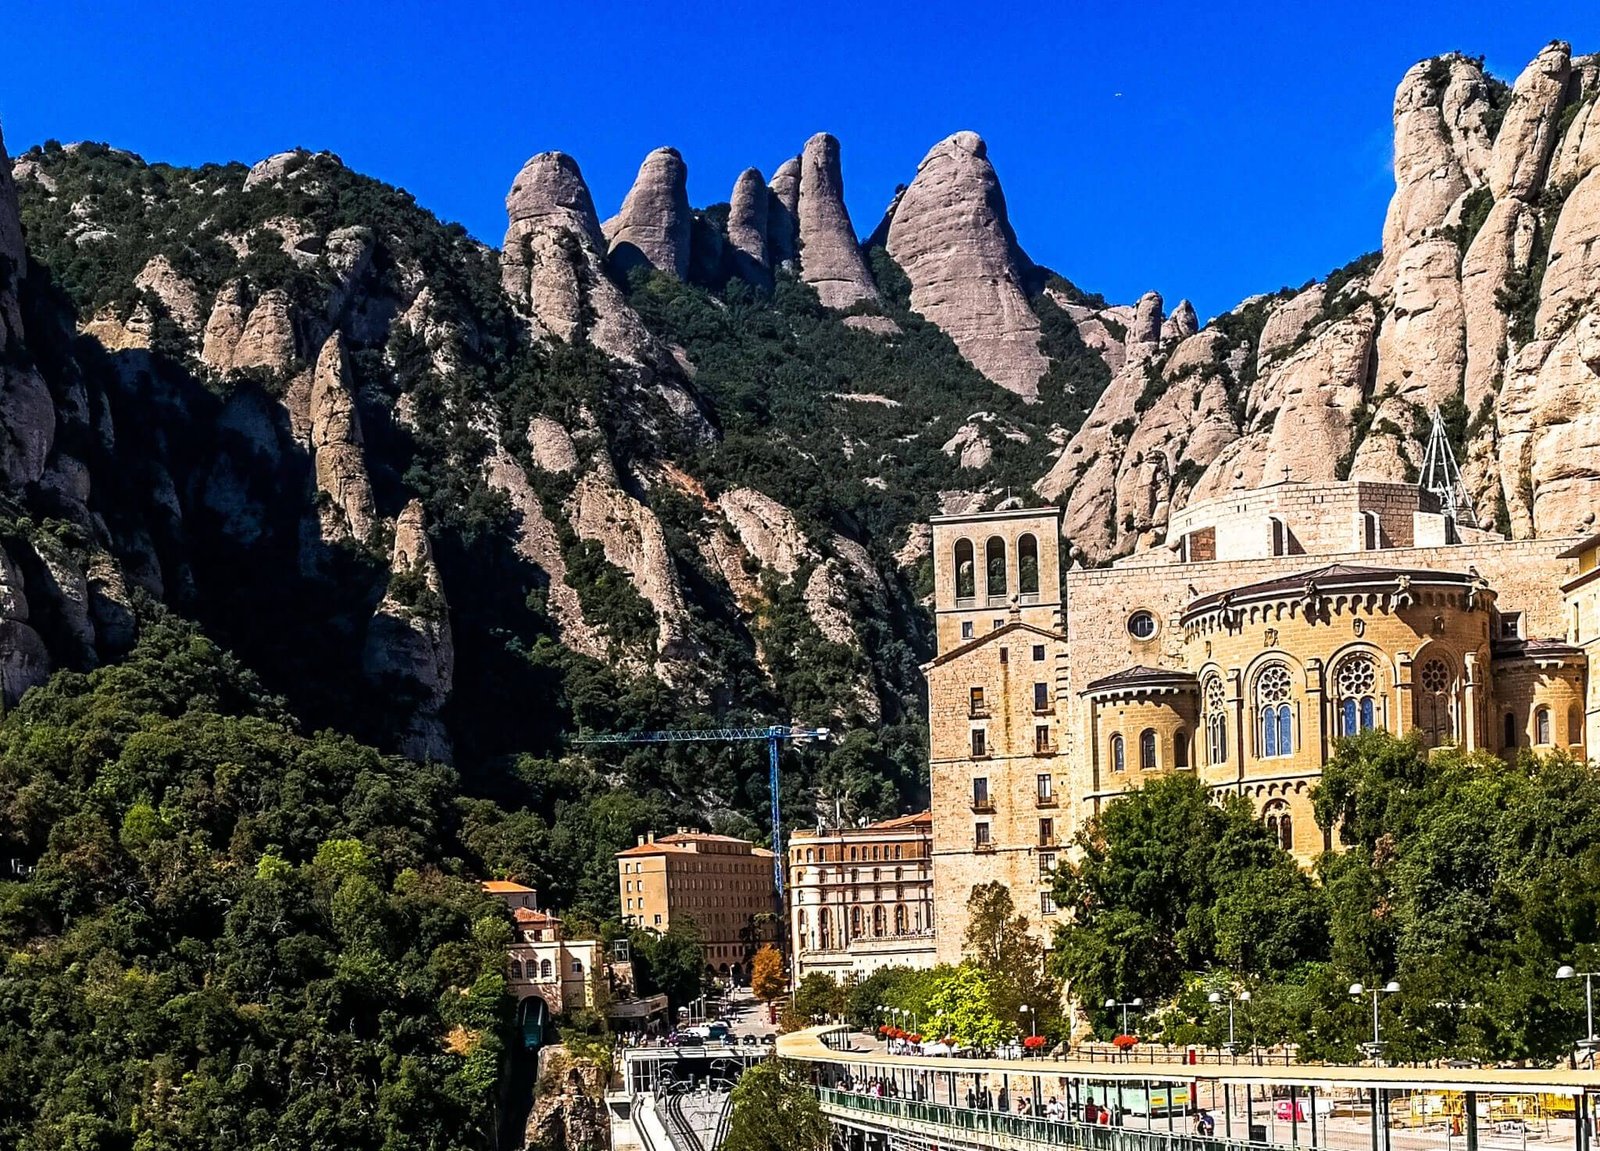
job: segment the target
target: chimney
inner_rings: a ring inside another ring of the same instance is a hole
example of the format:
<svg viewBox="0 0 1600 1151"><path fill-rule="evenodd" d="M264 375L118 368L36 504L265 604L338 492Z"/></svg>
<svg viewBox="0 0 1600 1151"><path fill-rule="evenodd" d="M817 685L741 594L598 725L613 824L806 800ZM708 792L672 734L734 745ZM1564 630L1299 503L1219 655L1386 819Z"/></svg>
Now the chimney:
<svg viewBox="0 0 1600 1151"><path fill-rule="evenodd" d="M652 844L655 842L655 832L652 830L647 833L645 842Z"/></svg>
<svg viewBox="0 0 1600 1151"><path fill-rule="evenodd" d="M637 835L637 846L644 846L646 842L646 838L644 834Z"/></svg>

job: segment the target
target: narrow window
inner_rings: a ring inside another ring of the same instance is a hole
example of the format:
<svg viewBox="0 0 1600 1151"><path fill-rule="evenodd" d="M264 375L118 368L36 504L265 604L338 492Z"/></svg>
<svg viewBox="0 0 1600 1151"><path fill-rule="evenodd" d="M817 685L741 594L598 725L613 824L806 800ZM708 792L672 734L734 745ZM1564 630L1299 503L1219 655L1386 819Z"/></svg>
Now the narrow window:
<svg viewBox="0 0 1600 1151"><path fill-rule="evenodd" d="M986 594L989 598L1004 597L1007 592L1007 581L1005 543L999 536L989 538L986 544Z"/></svg>
<svg viewBox="0 0 1600 1151"><path fill-rule="evenodd" d="M1047 847L1055 845L1055 837L1054 822L1052 818L1041 818L1038 825L1039 838L1038 842L1039 846Z"/></svg>
<svg viewBox="0 0 1600 1151"><path fill-rule="evenodd" d="M1017 540L1018 558L1018 584L1020 593L1036 595L1039 591L1038 548L1036 537L1031 534L1024 534Z"/></svg>
<svg viewBox="0 0 1600 1151"><path fill-rule="evenodd" d="M980 686L974 686L969 689L970 714L975 715L982 715L985 711L985 701L984 688Z"/></svg>
<svg viewBox="0 0 1600 1151"><path fill-rule="evenodd" d="M1036 776L1036 795L1039 800L1047 801L1053 798L1053 778L1051 774L1042 773Z"/></svg>
<svg viewBox="0 0 1600 1151"><path fill-rule="evenodd" d="M1042 852L1038 854L1040 882L1049 882L1053 877L1057 861L1057 855L1053 852Z"/></svg>
<svg viewBox="0 0 1600 1151"><path fill-rule="evenodd" d="M988 781L987 777L977 777L972 780L972 801L974 807L983 807L988 805L989 801Z"/></svg>
<svg viewBox="0 0 1600 1151"><path fill-rule="evenodd" d="M1052 749L1049 724L1038 724L1035 729L1035 754L1050 754Z"/></svg>
<svg viewBox="0 0 1600 1151"><path fill-rule="evenodd" d="M1185 769L1189 767L1188 752L1188 740L1185 732L1179 731L1174 734L1174 763L1176 768Z"/></svg>
<svg viewBox="0 0 1600 1151"><path fill-rule="evenodd" d="M958 599L975 599L976 578L973 543L963 538L955 544L954 554L955 566L956 595Z"/></svg>
<svg viewBox="0 0 1600 1151"><path fill-rule="evenodd" d="M1046 656L1046 652L1045 645L1039 644L1032 646L1032 657L1035 662L1041 662L1045 660Z"/></svg>
<svg viewBox="0 0 1600 1151"><path fill-rule="evenodd" d="M1145 729L1140 736L1140 770L1151 771L1157 768L1157 737L1154 729Z"/></svg>
<svg viewBox="0 0 1600 1151"><path fill-rule="evenodd" d="M1379 520L1376 513L1370 511L1362 513L1363 533L1363 549L1370 551L1380 550L1380 539Z"/></svg>
<svg viewBox="0 0 1600 1151"><path fill-rule="evenodd" d="M1509 712L1504 715L1503 726L1503 745L1505 749L1512 750L1517 746L1516 731L1517 733L1516 716Z"/></svg>
<svg viewBox="0 0 1600 1151"><path fill-rule="evenodd" d="M1575 746L1583 743L1581 711L1577 703L1569 706L1566 744Z"/></svg>
<svg viewBox="0 0 1600 1151"><path fill-rule="evenodd" d="M990 829L990 824L987 822L979 822L974 826L975 838L975 844L979 849L991 846Z"/></svg>
<svg viewBox="0 0 1600 1151"><path fill-rule="evenodd" d="M1056 914L1057 910L1052 891L1047 890L1041 892L1040 899L1040 906L1041 914L1048 916Z"/></svg>
<svg viewBox="0 0 1600 1151"><path fill-rule="evenodd" d="M1124 741L1121 734L1115 734L1111 738L1110 747L1111 768L1113 772L1123 772L1125 768L1125 758Z"/></svg>
<svg viewBox="0 0 1600 1151"><path fill-rule="evenodd" d="M971 733L972 758L981 758L987 755L986 740L986 732L982 729L974 729Z"/></svg>
<svg viewBox="0 0 1600 1151"><path fill-rule="evenodd" d="M1274 516L1271 520L1271 553L1274 557L1287 555L1287 533L1285 523L1280 519Z"/></svg>
<svg viewBox="0 0 1600 1151"><path fill-rule="evenodd" d="M1291 814L1284 812L1278 822L1279 846L1286 851L1292 851L1294 843Z"/></svg>
<svg viewBox="0 0 1600 1151"><path fill-rule="evenodd" d="M966 640L974 639L974 625L973 621L968 620L961 623L961 639Z"/></svg>
<svg viewBox="0 0 1600 1151"><path fill-rule="evenodd" d="M520 960L513 958L510 963L511 974L511 978L515 980L521 980L523 977L523 969Z"/></svg>
<svg viewBox="0 0 1600 1151"><path fill-rule="evenodd" d="M1540 746L1548 746L1551 742L1551 727L1550 712L1548 708L1541 706L1535 711L1535 743Z"/></svg>
<svg viewBox="0 0 1600 1151"><path fill-rule="evenodd" d="M1048 684L1043 682L1036 682L1033 686L1033 706L1035 711L1048 711L1050 706Z"/></svg>

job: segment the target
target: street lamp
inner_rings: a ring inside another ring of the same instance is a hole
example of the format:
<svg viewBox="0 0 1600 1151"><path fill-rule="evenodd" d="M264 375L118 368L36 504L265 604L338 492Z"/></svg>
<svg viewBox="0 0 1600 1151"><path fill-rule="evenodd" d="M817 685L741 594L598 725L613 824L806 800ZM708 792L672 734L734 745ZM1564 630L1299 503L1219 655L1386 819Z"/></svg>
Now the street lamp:
<svg viewBox="0 0 1600 1151"><path fill-rule="evenodd" d="M1368 988L1358 981L1350 985L1349 994L1358 1000L1368 993L1372 996L1373 1024L1373 1042L1369 1045L1375 1063L1381 1062L1382 1043L1379 1028L1379 1004L1380 989L1376 987ZM1400 988L1398 982L1391 980L1381 988L1381 994L1391 994L1399 992Z"/></svg>
<svg viewBox="0 0 1600 1151"><path fill-rule="evenodd" d="M1585 982L1586 1013L1587 1019L1587 1036L1584 1042L1585 1049L1592 1050L1597 1046L1595 1031L1592 989L1592 980L1599 972L1579 972L1569 965L1561 965L1554 974L1557 980L1568 980L1582 976Z"/></svg>
<svg viewBox="0 0 1600 1151"><path fill-rule="evenodd" d="M1235 996L1230 993L1227 998L1228 1010L1228 1038L1227 1049L1230 1056L1236 1052L1234 1011L1236 1003L1247 1003L1251 1001L1251 991L1245 990ZM1211 992L1208 997L1208 1002L1214 1005L1223 1002L1223 995L1219 992Z"/></svg>
<svg viewBox="0 0 1600 1151"><path fill-rule="evenodd" d="M1023 1013L1028 1015L1030 1020L1030 1035L1036 1037L1037 1035L1037 1023L1036 1014L1029 1005L1024 1004L1019 1006L1019 1013Z"/></svg>
<svg viewBox="0 0 1600 1151"><path fill-rule="evenodd" d="M1136 1008L1142 1008L1142 998L1138 997L1128 1001L1120 1001L1114 998L1108 998L1105 1002L1104 1006L1109 1009L1121 1008L1122 1016L1122 1034L1128 1034L1127 1010L1130 1006Z"/></svg>

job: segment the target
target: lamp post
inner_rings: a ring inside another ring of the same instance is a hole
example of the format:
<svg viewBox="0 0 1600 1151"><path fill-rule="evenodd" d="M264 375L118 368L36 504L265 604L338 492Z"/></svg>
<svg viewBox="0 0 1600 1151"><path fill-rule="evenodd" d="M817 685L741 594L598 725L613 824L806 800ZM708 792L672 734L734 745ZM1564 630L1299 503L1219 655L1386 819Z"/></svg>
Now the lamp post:
<svg viewBox="0 0 1600 1151"><path fill-rule="evenodd" d="M1251 992L1246 990L1241 992L1236 996L1230 993L1227 998L1228 1012L1228 1035L1227 1050L1230 1057L1236 1053L1235 1030L1235 1003L1247 1003L1251 1001ZM1223 995L1219 992L1211 992L1208 997L1208 1002L1214 1005L1223 1002Z"/></svg>
<svg viewBox="0 0 1600 1151"><path fill-rule="evenodd" d="M1019 1013L1023 1013L1028 1015L1030 1022L1030 1036L1037 1037L1037 1025L1036 1014L1028 1004L1019 1005Z"/></svg>
<svg viewBox="0 0 1600 1151"><path fill-rule="evenodd" d="M1582 976L1585 983L1585 988L1587 1033L1583 1045L1586 1050L1593 1050L1597 1045L1594 1022L1594 1015L1592 989L1592 980L1599 972L1588 971L1584 972L1576 971L1571 965L1560 965L1555 974L1555 979L1564 981Z"/></svg>
<svg viewBox="0 0 1600 1151"><path fill-rule="evenodd" d="M1127 1010L1130 1006L1136 1008L1142 1008L1142 997L1137 997L1131 1000L1121 1001L1114 998L1108 998L1103 1005L1109 1009L1115 1009L1120 1007L1122 1014L1122 1034L1128 1034L1128 1025Z"/></svg>
<svg viewBox="0 0 1600 1151"><path fill-rule="evenodd" d="M1358 982L1349 986L1349 994L1358 1000L1368 993L1372 998L1373 1040L1369 1046L1375 1063L1381 1063L1382 1043L1380 1035L1379 1012L1379 1001L1380 993L1387 994L1397 993L1400 989L1398 982L1391 980L1380 989L1376 987L1369 988Z"/></svg>

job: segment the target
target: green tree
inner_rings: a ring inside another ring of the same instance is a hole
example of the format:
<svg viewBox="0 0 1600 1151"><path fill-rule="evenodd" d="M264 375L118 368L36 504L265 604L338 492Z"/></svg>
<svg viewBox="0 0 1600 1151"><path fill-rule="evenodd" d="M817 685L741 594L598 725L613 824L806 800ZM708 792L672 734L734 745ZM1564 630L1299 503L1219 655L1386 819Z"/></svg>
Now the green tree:
<svg viewBox="0 0 1600 1151"><path fill-rule="evenodd" d="M796 1066L786 1061L774 1059L753 1066L744 1072L730 1094L731 1112L726 1136L722 1144L723 1151L825 1151L831 1144L831 1126L823 1114L817 1097Z"/></svg>
<svg viewBox="0 0 1600 1151"><path fill-rule="evenodd" d="M1061 986L1045 967L1043 946L1030 930L1029 918L1016 912L1010 891L1004 884L992 882L974 886L967 901L968 922L964 939L965 959L986 974L990 989L989 1008L998 1019L1016 1023L1020 1029L1049 1033L1057 1028L1060 1015Z"/></svg>
<svg viewBox="0 0 1600 1151"><path fill-rule="evenodd" d="M974 963L964 962L945 974L927 1004L933 1021L926 1026L927 1034L953 1038L961 1046L991 1050L1016 1036L1017 1028L1001 1020L991 1008L993 982L990 976Z"/></svg>
<svg viewBox="0 0 1600 1151"><path fill-rule="evenodd" d="M699 997L705 989L705 966L702 935L694 922L680 917L671 924L667 932L660 933L644 929L636 930L630 938L630 949L637 991L643 995L666 994L673 1012Z"/></svg>

